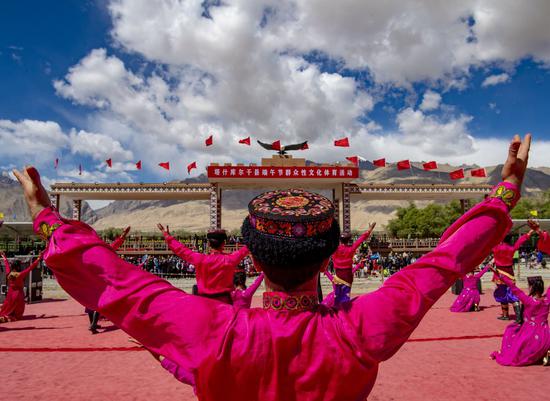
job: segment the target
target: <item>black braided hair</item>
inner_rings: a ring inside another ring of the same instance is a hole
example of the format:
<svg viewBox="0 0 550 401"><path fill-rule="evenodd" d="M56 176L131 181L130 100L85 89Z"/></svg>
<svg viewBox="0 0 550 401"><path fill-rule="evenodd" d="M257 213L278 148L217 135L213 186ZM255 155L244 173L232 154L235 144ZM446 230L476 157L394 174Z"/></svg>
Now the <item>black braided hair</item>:
<svg viewBox="0 0 550 401"><path fill-rule="evenodd" d="M323 262L331 256L337 248L339 244L340 230L338 222L334 220L332 226L328 231L317 236L302 238L277 236L261 232L252 227L247 216L243 222L241 230L243 241L247 246L255 261L261 264L262 269L269 280L287 290L291 290L299 286L315 276L319 272Z"/></svg>

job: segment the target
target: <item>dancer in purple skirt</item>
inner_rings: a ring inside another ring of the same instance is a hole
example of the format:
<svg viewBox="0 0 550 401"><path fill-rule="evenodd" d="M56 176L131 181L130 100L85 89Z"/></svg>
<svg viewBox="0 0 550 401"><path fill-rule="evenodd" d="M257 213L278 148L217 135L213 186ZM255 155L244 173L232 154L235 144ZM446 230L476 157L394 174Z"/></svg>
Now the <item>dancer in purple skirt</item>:
<svg viewBox="0 0 550 401"><path fill-rule="evenodd" d="M491 268L493 261L487 263L483 269L477 273L468 273L463 279L463 288L453 304L450 308L451 312L464 312L479 311L480 295L478 288L478 284L482 276Z"/></svg>
<svg viewBox="0 0 550 401"><path fill-rule="evenodd" d="M529 295L526 294L515 285L514 281L504 274L500 274L497 270L494 270L495 274L510 288L514 295L518 297L524 305L524 324L519 324L515 322L509 325L505 330L502 341L501 350L493 352L490 356L500 364L506 366L524 366L538 363L542 361L548 365L548 353L550 349L550 329L548 325L548 317L550 309L550 298L548 292L544 297L544 282L540 279L531 283L529 290Z"/></svg>

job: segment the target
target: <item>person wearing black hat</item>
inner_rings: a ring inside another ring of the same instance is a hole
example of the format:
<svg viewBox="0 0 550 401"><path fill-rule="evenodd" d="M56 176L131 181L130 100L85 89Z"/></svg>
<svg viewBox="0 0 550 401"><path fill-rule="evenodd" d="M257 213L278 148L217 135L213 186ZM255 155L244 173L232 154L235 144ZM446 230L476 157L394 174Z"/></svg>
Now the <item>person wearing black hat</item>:
<svg viewBox="0 0 550 401"><path fill-rule="evenodd" d="M169 228L159 223L157 226L164 236L165 240L172 252L187 262L195 266L197 285L197 294L203 296L231 304L232 302L231 293L233 290L233 276L238 265L249 253L248 248L245 246L232 253L228 254L224 253L224 246L227 239L226 231L221 229L215 229L208 231L207 236L208 243L211 250L210 254L205 254L193 251L170 235Z"/></svg>

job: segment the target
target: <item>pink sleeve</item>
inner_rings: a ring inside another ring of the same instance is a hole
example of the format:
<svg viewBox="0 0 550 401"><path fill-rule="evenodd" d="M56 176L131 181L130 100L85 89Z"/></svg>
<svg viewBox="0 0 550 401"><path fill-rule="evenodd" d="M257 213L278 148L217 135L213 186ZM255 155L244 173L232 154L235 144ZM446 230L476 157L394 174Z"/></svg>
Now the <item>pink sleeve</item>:
<svg viewBox="0 0 550 401"><path fill-rule="evenodd" d="M369 230L365 232L353 243L352 248L354 252L355 252L360 245L370 236L371 232L370 230Z"/></svg>
<svg viewBox="0 0 550 401"><path fill-rule="evenodd" d="M196 266L200 264L204 258L204 254L197 252L193 251L183 244L179 242L172 236L164 232L165 241L174 254L178 256L187 262Z"/></svg>
<svg viewBox="0 0 550 401"><path fill-rule="evenodd" d="M490 269L491 265L489 264L490 263L486 264L484 268L479 272L474 275L475 277L475 278L479 279Z"/></svg>
<svg viewBox="0 0 550 401"><path fill-rule="evenodd" d="M71 296L84 306L97 311L153 352L168 358L188 372L193 372L202 361L205 354L210 353L223 332L226 325L233 313L232 306L205 298L189 295L159 277L141 270L119 258L113 250L98 237L94 230L84 223L62 219L57 212L47 208L42 211L35 220L35 232L52 232L44 257L45 262L54 273L61 287Z"/></svg>
<svg viewBox="0 0 550 401"><path fill-rule="evenodd" d="M530 237L531 236L527 233L519 237L517 241L515 243L513 247L514 251L519 249Z"/></svg>
<svg viewBox="0 0 550 401"><path fill-rule="evenodd" d="M365 261L360 261L360 262L356 264L356 265L352 270L353 275L357 270L358 270L363 267L365 263L363 262Z"/></svg>
<svg viewBox="0 0 550 401"><path fill-rule="evenodd" d="M497 198L489 198L470 210L449 227L443 235L436 249L422 257L416 262L390 277L379 290L357 297L352 303L351 308L340 316L358 329L358 349L365 350L369 357L379 361L387 360L401 347L418 325L426 313L456 280L472 270L483 261L494 245L500 242L511 226L507 205Z"/></svg>
<svg viewBox="0 0 550 401"><path fill-rule="evenodd" d="M34 269L38 266L42 258L42 256L40 256L32 262L29 266L20 273L20 277L23 279Z"/></svg>
<svg viewBox="0 0 550 401"><path fill-rule="evenodd" d="M545 253L550 254L550 235L545 231L543 231L540 235L538 240L537 247L540 251Z"/></svg>
<svg viewBox="0 0 550 401"><path fill-rule="evenodd" d="M249 253L249 249L245 246L243 246L236 251L230 254L229 255L229 256L231 260L231 264L238 265Z"/></svg>
<svg viewBox="0 0 550 401"><path fill-rule="evenodd" d="M3 261L6 271L6 275L10 274L11 271L9 262L5 255L6 254L2 254Z"/></svg>
<svg viewBox="0 0 550 401"><path fill-rule="evenodd" d="M510 289L514 295L516 295L522 303L526 304L530 304L534 303L534 300L517 287L514 281L505 275L500 273L499 277Z"/></svg>
<svg viewBox="0 0 550 401"><path fill-rule="evenodd" d="M161 362L161 366L175 377L179 381L183 383L195 386L195 381L193 376L189 374L189 372L182 368L178 365L168 358L164 358Z"/></svg>
<svg viewBox="0 0 550 401"><path fill-rule="evenodd" d="M334 278L332 274L327 270L326 270L323 272L328 279L332 282L333 282Z"/></svg>
<svg viewBox="0 0 550 401"><path fill-rule="evenodd" d="M251 298L257 290L261 284L264 278L264 273L261 273L255 280L244 292L245 297L249 297Z"/></svg>
<svg viewBox="0 0 550 401"><path fill-rule="evenodd" d="M116 252L125 241L125 237L122 235L120 236L110 243L110 247Z"/></svg>

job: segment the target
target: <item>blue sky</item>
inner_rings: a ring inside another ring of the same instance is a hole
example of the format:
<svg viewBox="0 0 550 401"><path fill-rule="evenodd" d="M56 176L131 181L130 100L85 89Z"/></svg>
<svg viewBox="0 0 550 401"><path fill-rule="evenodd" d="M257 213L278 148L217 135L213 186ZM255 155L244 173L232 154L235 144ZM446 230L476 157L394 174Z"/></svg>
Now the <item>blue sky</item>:
<svg viewBox="0 0 550 401"><path fill-rule="evenodd" d="M187 178L186 164L196 160L200 168L191 175L199 174L210 161L255 161L269 154L255 146L247 148L235 144L238 139L250 135L255 139L289 142L310 139L312 150L305 156L316 161L337 161L355 153L368 158L438 160L443 162L497 164L512 133L534 132L538 145L533 164L547 165L545 157L550 146L550 123L547 116L550 105L550 29L542 16L549 3L541 1L520 9L508 1L499 7L471 2L450 2L448 8L428 7L419 0L420 8L402 9L397 0L378 5L351 2L349 13L334 10L332 2L283 1L276 3L266 1L251 5L238 1L218 2L183 1L33 1L0 1L0 138L5 146L0 151L0 169L5 171L30 161L36 163L48 180L142 181ZM331 141L342 136L350 136L353 149L333 149ZM167 174L155 165L170 160L175 170ZM213 132L216 146L206 149L202 141ZM145 170L136 173L132 165L142 158ZM111 156L116 168L108 170L102 161ZM55 157L62 159L58 172L52 168ZM75 174L80 163L87 173L82 176ZM365 16L357 22L357 12Z"/></svg>

